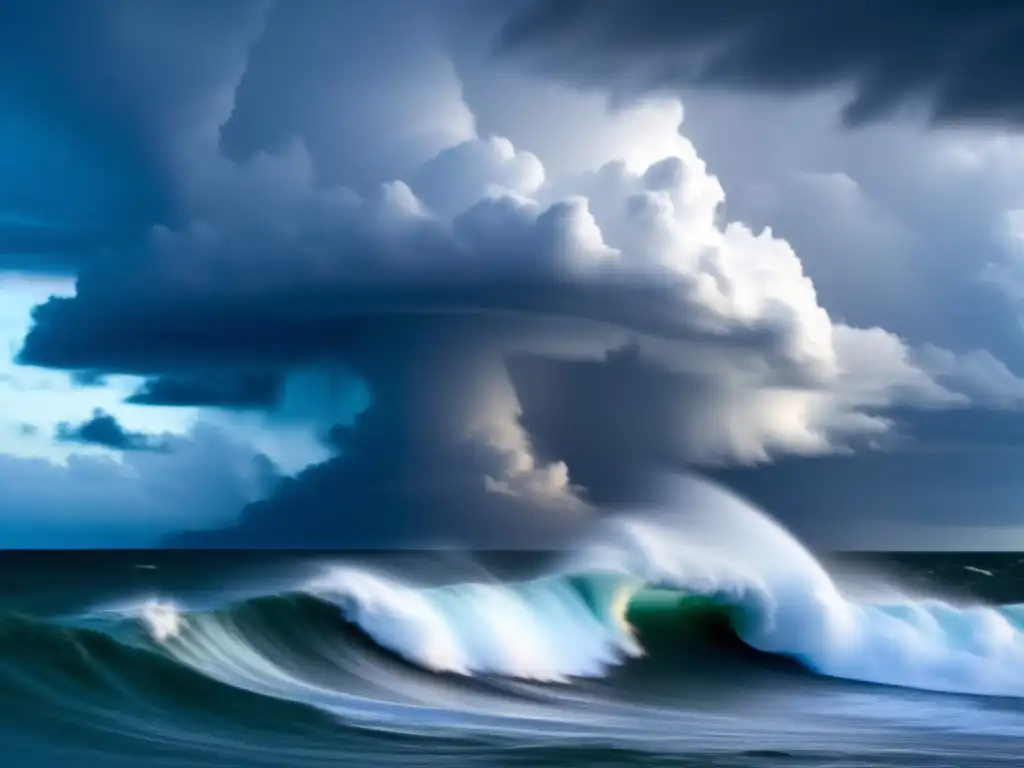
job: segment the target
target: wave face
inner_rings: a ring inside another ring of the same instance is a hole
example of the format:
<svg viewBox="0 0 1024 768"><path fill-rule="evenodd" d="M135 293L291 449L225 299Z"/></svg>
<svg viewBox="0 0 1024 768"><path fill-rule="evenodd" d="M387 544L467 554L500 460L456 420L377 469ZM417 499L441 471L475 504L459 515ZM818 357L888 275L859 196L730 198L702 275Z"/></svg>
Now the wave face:
<svg viewBox="0 0 1024 768"><path fill-rule="evenodd" d="M685 734L686 743L735 744L738 736L713 719L700 719L685 702L696 686L743 689L742 737L757 745L817 743L828 707L856 713L850 743L861 743L876 727L879 739L898 721L912 726L1024 732L1024 722L992 715L967 721L964 709L942 705L940 698L912 706L855 705L860 687L828 688L846 681L892 686L892 698L920 690L1024 699L1024 606L963 604L907 594L892 586L856 597L785 529L744 502L708 484L688 483L672 488L673 504L609 519L541 574L513 581L479 577L427 584L392 570L351 565L326 566L316 576L261 595L195 604L155 598L53 619L0 618L0 698L78 701L74 708L106 707L117 694L155 706L193 690L221 718L267 701L310 708L366 732L529 739L589 739L662 747ZM813 694L801 703L755 697L754 675L765 673L773 686L798 686L801 691L840 690L829 698ZM653 681L673 695L652 698L646 688ZM143 727L122 712L118 727ZM146 732L145 739L170 737Z"/></svg>

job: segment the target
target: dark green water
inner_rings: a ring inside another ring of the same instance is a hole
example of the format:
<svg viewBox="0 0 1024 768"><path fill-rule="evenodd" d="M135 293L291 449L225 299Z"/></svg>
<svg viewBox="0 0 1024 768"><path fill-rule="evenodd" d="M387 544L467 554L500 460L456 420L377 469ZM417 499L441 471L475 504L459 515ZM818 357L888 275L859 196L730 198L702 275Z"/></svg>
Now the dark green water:
<svg viewBox="0 0 1024 768"><path fill-rule="evenodd" d="M1024 629L1019 637L1014 604L1024 602L1024 555L937 554L842 556L826 566L852 607L843 607L844 634L821 622L822 608L790 585L785 592L766 577L714 590L649 587L621 574L556 575L557 556L546 554L453 555L122 551L66 553L3 553L0 564L0 765L16 768L62 766L146 768L150 766L534 766L703 765L740 766L1016 766L1024 725Z"/></svg>

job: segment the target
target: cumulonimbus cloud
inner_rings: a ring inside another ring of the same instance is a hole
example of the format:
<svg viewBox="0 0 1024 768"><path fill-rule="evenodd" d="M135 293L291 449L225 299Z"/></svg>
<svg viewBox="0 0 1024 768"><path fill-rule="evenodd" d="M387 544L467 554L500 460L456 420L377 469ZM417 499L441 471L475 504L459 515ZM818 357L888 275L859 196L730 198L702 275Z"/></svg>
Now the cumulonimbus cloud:
<svg viewBox="0 0 1024 768"><path fill-rule="evenodd" d="M615 145L610 158L583 172L553 173L545 157L502 136L476 131L471 102L460 100L456 68L444 65L443 49L409 33L442 94L455 95L454 123L432 112L426 145L413 130L388 135L403 147L400 177L372 179L370 164L356 163L346 184L346 162L381 150L370 131L351 131L368 145L314 150L324 138L307 123L332 119L312 106L296 112L296 137L238 158L224 147L222 137L244 135L253 141L276 96L262 57L303 67L299 80L340 77L294 46L307 8L286 21L271 13L255 26L240 23L234 40L205 40L220 51L201 86L170 90L188 108L175 115L179 132L164 136L185 220L155 226L147 243L82 267L74 297L55 298L38 308L20 360L61 369L140 374L162 382L258 370L282 371L327 360L344 362L367 381L375 403L346 434L342 455L305 473L214 541L313 541L331 536L361 545L386 530L417 536L430 519L439 537L502 530L496 520L529 519L529 530L557 529L582 511L588 498L564 452L579 456L580 435L601 448L605 474L642 462L717 464L765 462L778 455L828 453L882 441L891 425L885 410L895 406L938 408L968 405L979 384L965 385L958 356L917 351L883 328L853 328L830 317L791 246L767 229L756 231L723 215L724 190L680 133L682 106L672 99L630 107L651 133L631 139L664 148L664 156L638 161L640 154ZM396 110L356 88L345 115L373 126ZM589 408L565 408L561 436L536 424L555 424L545 391ZM373 74L376 93L401 74L384 64ZM332 6L324 30L354 10ZM567 127L586 143L590 126L584 119ZM308 46L327 60L346 53Z"/></svg>

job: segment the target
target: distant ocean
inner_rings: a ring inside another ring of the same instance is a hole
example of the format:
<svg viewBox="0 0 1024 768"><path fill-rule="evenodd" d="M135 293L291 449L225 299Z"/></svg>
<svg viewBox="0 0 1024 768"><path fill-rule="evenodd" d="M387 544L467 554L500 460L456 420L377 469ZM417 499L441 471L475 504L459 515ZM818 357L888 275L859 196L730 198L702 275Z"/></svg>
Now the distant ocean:
<svg viewBox="0 0 1024 768"><path fill-rule="evenodd" d="M711 545L693 550L648 526L575 554L397 554L144 551L0 553L0 764L8 768L402 766L993 766L1020 766L1024 731L1024 606L1024 556L1011 554L845 555L822 562L772 542L776 557L720 558Z"/></svg>

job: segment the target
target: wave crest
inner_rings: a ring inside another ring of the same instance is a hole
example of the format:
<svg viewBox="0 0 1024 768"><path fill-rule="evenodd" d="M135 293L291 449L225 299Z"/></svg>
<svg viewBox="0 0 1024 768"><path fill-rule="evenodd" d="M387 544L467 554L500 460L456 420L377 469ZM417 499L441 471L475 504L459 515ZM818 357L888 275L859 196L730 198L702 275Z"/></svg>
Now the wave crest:
<svg viewBox="0 0 1024 768"><path fill-rule="evenodd" d="M516 584L470 583L420 589L366 571L338 568L305 587L309 592L336 602L345 616L373 637L380 645L429 670L469 675L482 673L548 682L565 682L574 677L601 677L609 667L642 652L624 616L629 597L641 584L633 578L591 576L577 579L559 575Z"/></svg>

